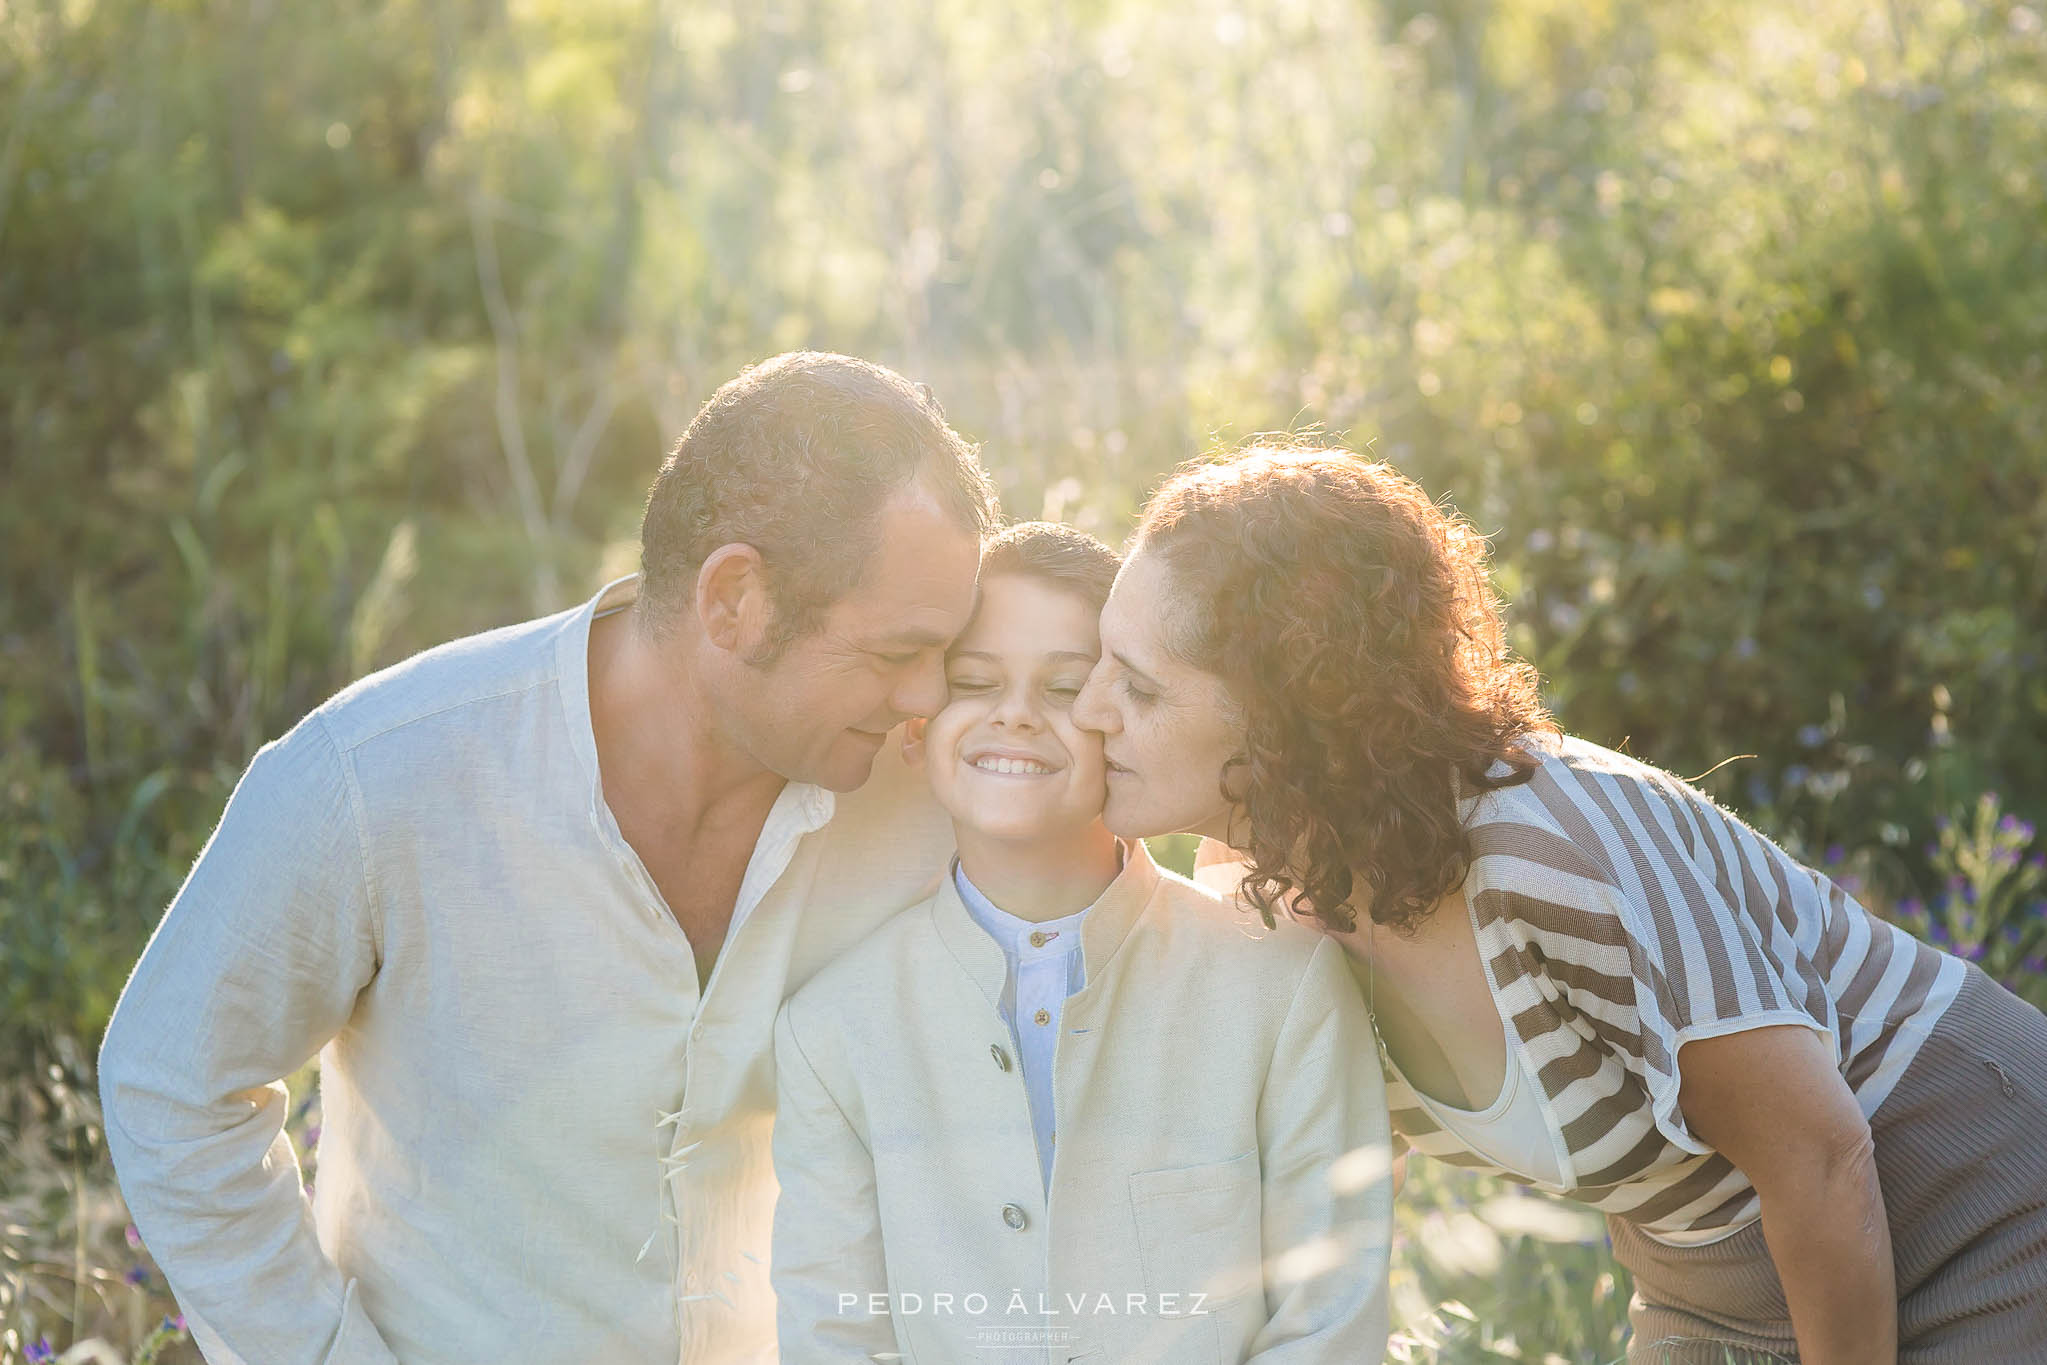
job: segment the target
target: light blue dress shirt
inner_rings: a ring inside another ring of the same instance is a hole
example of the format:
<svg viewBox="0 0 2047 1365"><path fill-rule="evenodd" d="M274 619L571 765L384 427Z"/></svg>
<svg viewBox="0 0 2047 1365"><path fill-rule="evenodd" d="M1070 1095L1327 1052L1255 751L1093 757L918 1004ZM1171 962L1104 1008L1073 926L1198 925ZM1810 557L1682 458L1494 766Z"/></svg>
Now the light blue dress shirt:
<svg viewBox="0 0 2047 1365"><path fill-rule="evenodd" d="M1016 1046L1027 1093L1042 1180L1048 1190L1056 1130L1053 1077L1056 1046L1065 1000L1085 985L1085 963L1081 948L1081 927L1088 910L1039 924L1016 917L996 906L973 884L955 859L952 876L969 915L1003 948L1008 970L1001 1007Z"/></svg>

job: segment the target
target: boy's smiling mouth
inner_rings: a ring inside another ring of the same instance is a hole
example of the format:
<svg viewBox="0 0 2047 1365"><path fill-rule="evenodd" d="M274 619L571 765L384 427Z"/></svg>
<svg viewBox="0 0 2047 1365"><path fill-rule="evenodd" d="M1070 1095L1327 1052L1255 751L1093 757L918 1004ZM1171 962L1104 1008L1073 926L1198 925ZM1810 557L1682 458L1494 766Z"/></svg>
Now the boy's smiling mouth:
<svg viewBox="0 0 2047 1365"><path fill-rule="evenodd" d="M990 750L972 752L966 759L968 766L983 772L999 775L1048 775L1057 771L1056 767L1034 756Z"/></svg>

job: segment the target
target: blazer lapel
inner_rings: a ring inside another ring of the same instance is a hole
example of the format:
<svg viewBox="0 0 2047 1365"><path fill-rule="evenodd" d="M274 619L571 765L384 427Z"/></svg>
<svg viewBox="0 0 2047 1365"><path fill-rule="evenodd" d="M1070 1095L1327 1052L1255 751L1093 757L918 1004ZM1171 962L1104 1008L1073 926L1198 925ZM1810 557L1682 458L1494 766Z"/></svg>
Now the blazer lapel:
<svg viewBox="0 0 2047 1365"><path fill-rule="evenodd" d="M1122 840L1125 856L1122 871L1088 911L1082 926L1082 949L1084 961L1084 991L1093 987L1103 976L1158 887L1161 875L1141 839Z"/></svg>
<svg viewBox="0 0 2047 1365"><path fill-rule="evenodd" d="M942 878L932 905L932 916L941 940L949 953L985 996L991 1010L999 1014L1008 972L1007 961L1002 948L974 920L961 899L950 868Z"/></svg>

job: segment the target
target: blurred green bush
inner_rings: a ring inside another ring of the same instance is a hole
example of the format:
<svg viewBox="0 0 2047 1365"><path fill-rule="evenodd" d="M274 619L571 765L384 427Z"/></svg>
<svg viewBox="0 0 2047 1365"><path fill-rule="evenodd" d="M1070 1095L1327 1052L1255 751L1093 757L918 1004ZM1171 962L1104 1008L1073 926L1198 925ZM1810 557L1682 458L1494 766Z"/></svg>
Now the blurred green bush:
<svg viewBox="0 0 2047 1365"><path fill-rule="evenodd" d="M1058 14L1025 7L392 4L234 8L102 0L0 10L0 362L7 497L0 504L0 830L0 1032L95 1033L131 960L251 751L345 681L430 642L566 604L629 563L638 501L663 446L709 389L753 357L815 344L876 355L931 381L962 428L984 439L1010 508L1119 531L1159 472L1221 438L1318 423L1410 470L1493 536L1515 633L1568 727L1674 768L1794 841L1887 846L1892 896L1929 895L1931 819L1993 787L2021 815L2047 806L2047 39L2027 6L1651 6L1303 4L1272 11L1109 3Z"/></svg>
<svg viewBox="0 0 2047 1365"><path fill-rule="evenodd" d="M67 1038L89 1052L132 962L253 750L349 679L435 641L566 605L630 563L639 501L663 448L710 389L752 358L802 344L870 354L930 382L997 472L1008 508L1119 533L1161 471L1255 430L1318 425L1401 465L1492 536L1516 645L1538 664L1565 725L1690 776L1923 933L1977 934L2007 979L2039 1000L2035 823L2047 802L2047 34L2038 6L2006 4L1496 3L980 5L432 2L224 5L14 0L0 12L0 1055L35 1077ZM1994 885L1958 862L1985 791L2010 815ZM1597 1354L1605 1308L1566 1332ZM1954 877L2001 906L1994 927Z"/></svg>

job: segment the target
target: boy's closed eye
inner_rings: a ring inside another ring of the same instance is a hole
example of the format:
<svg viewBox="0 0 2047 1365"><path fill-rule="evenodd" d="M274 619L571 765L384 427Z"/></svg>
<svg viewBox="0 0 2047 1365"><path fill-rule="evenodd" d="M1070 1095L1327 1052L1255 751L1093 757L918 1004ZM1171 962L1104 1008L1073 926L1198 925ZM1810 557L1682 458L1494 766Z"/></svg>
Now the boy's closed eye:
<svg viewBox="0 0 2047 1365"><path fill-rule="evenodd" d="M977 676L956 675L948 678L948 691L955 696L967 696L987 693L996 690L1001 686L1000 682ZM1070 705L1079 695L1084 682L1081 678L1063 678L1048 682L1042 687L1046 696L1063 705Z"/></svg>

